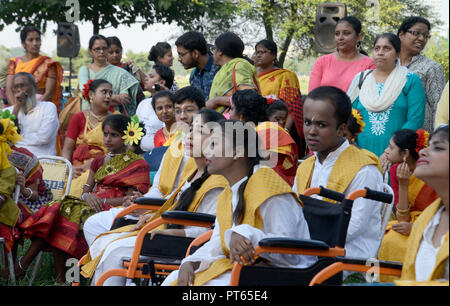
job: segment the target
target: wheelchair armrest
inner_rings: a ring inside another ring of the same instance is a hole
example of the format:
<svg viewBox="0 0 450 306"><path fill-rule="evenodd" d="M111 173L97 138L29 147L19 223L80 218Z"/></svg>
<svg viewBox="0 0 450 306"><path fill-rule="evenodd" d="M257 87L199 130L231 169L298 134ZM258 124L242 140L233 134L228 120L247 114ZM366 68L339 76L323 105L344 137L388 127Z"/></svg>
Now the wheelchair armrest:
<svg viewBox="0 0 450 306"><path fill-rule="evenodd" d="M212 225L215 221L215 215L206 214L202 213L197 213L182 211L168 211L166 212L165 212L161 215L162 219L175 219L191 221L204 222L212 223Z"/></svg>
<svg viewBox="0 0 450 306"><path fill-rule="evenodd" d="M259 241L259 246L264 247L272 247L289 248L302 249L323 250L329 250L329 246L325 242L316 240L304 240L288 238L266 238Z"/></svg>
<svg viewBox="0 0 450 306"><path fill-rule="evenodd" d="M135 200L134 203L140 205L147 205L162 206L164 205L167 199L156 198L146 197L140 197Z"/></svg>
<svg viewBox="0 0 450 306"><path fill-rule="evenodd" d="M367 259L358 258L344 257L339 256L335 258L337 259L336 260L345 264L361 265L364 266L370 265ZM403 264L400 262L389 261L377 260L373 260L369 262L375 263L381 268L386 268L402 270Z"/></svg>

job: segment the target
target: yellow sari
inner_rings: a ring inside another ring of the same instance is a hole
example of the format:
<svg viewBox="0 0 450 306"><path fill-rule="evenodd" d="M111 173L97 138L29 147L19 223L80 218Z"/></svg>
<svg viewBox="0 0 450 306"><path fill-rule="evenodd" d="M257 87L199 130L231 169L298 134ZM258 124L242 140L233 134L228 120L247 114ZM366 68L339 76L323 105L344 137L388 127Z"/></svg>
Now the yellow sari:
<svg viewBox="0 0 450 306"><path fill-rule="evenodd" d="M77 137L75 150L72 157L72 163L74 167L81 166L91 162L94 159L99 156L104 155L107 151L103 143L103 138L102 123L100 122L94 127L88 131L90 124L90 114L86 118L86 122L84 127L84 131ZM69 194L76 197L81 197L83 186L87 181L89 174L88 169L78 177L72 180L71 186Z"/></svg>
<svg viewBox="0 0 450 306"><path fill-rule="evenodd" d="M20 57L15 57L11 59L8 68L8 75L13 75L19 72L26 72L31 74L35 77L37 88L37 93L42 95L45 91L47 78L53 78L57 81L50 100L57 106L58 115L62 109L62 90L61 83L63 79L63 69L59 62L53 60L49 57L42 55L38 56L38 57L24 63Z"/></svg>

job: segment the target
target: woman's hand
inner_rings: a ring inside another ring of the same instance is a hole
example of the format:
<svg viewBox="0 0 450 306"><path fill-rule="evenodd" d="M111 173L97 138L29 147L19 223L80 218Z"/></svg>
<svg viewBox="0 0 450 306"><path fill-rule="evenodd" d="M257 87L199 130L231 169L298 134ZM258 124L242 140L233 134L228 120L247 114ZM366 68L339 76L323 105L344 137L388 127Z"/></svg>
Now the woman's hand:
<svg viewBox="0 0 450 306"><path fill-rule="evenodd" d="M397 169L397 176L399 184L400 185L408 186L410 181L410 176L411 178L412 173L409 168L408 164L405 162L404 162L400 164Z"/></svg>
<svg viewBox="0 0 450 306"><path fill-rule="evenodd" d="M19 185L21 190L23 190L25 187L25 183L26 181L24 176L23 173L18 173L17 175L16 184Z"/></svg>
<svg viewBox="0 0 450 306"><path fill-rule="evenodd" d="M195 272L194 264L191 262L184 262L179 269L178 277L177 286L192 286L194 285L195 277Z"/></svg>
<svg viewBox="0 0 450 306"><path fill-rule="evenodd" d="M133 231L140 230L153 216L153 214L145 214L140 216L138 222L131 230Z"/></svg>
<svg viewBox="0 0 450 306"><path fill-rule="evenodd" d="M81 166L77 166L73 167L73 179L74 179L82 175L85 171L84 167L83 166L82 164Z"/></svg>
<svg viewBox="0 0 450 306"><path fill-rule="evenodd" d="M408 222L398 222L400 223L393 224L392 227L393 230L403 235L408 236L409 236L412 228L412 224Z"/></svg>
<svg viewBox="0 0 450 306"><path fill-rule="evenodd" d="M183 229L166 229L162 230L158 230L152 231L150 235L150 239L153 239L155 235L161 235L178 236L185 237L185 233Z"/></svg>
<svg viewBox="0 0 450 306"><path fill-rule="evenodd" d="M97 212L103 211L103 199L102 199L95 195L91 193L88 193L84 195L84 201L87 202L88 205Z"/></svg>
<svg viewBox="0 0 450 306"><path fill-rule="evenodd" d="M392 164L388 159L385 153L383 153L380 157L380 162L382 169L384 173L388 171L392 165Z"/></svg>
<svg viewBox="0 0 450 306"><path fill-rule="evenodd" d="M234 232L233 232L231 236L230 245L230 263L237 262L241 265L247 264L253 264L255 260L254 254L255 254L253 245L248 239Z"/></svg>

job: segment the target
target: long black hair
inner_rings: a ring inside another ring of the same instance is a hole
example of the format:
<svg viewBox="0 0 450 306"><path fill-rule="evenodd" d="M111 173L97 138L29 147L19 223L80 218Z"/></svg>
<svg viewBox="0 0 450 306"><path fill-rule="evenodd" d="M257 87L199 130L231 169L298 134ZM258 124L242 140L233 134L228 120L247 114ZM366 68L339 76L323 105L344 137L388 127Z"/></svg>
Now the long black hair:
<svg viewBox="0 0 450 306"><path fill-rule="evenodd" d="M244 218L245 208L244 192L254 170L254 167L260 163L263 159L260 154L260 141L258 135L253 127L248 128L248 123L244 125L241 121L228 120L224 120L219 122L223 136L233 142L233 148L235 149L239 146L243 146L244 152L244 156L247 162L248 169L247 180L240 185L238 190L239 200L233 215L233 222L236 224L240 224ZM242 140L242 143L238 143L238 140Z"/></svg>
<svg viewBox="0 0 450 306"><path fill-rule="evenodd" d="M190 184L192 185L188 188L181 194L176 206L175 206L174 210L181 211L187 211L195 196L197 192L203 184L210 176L206 169L201 177ZM206 124L210 122L217 122L221 121L225 119L223 115L213 110L209 109L202 109L196 114L201 115L203 124ZM166 227L169 228L174 229L183 227L179 225L170 224Z"/></svg>

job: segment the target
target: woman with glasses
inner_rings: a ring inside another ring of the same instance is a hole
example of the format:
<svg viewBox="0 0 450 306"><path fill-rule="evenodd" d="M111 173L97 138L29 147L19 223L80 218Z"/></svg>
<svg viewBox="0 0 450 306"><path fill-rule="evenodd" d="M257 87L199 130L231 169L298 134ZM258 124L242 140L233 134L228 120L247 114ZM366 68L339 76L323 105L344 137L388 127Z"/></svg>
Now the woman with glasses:
<svg viewBox="0 0 450 306"><path fill-rule="evenodd" d="M269 98L268 103L275 100L282 100L287 104L289 112L288 118L286 123L286 127L294 137L294 139L298 138L297 144L301 157L304 155L305 148L305 144L303 136L303 120L302 103L299 80L296 74L292 71L285 69L279 67L277 61L277 53L278 49L275 42L268 40L262 40L255 45L254 61L261 87L261 93L264 97Z"/></svg>
<svg viewBox="0 0 450 306"><path fill-rule="evenodd" d="M442 66L438 63L422 54L421 53L424 49L430 37L431 26L428 20L422 17L415 16L405 19L398 30L398 35L401 41L401 51L399 57L402 65L407 67L412 72L418 74L421 79L426 95L426 106L425 119L423 128L429 132L433 132L433 121L437 106L439 100L446 84L446 80Z"/></svg>
<svg viewBox="0 0 450 306"><path fill-rule="evenodd" d="M107 38L101 35L93 35L89 42L89 53L93 60L91 64L81 67L78 74L79 80L79 88L82 88L90 79L103 79L112 83L113 93L111 101L111 105L115 110L127 115L131 116L135 114L137 105L136 98L139 87L139 81L125 70L117 66L108 63L107 58L108 52L110 48L110 43ZM82 106L82 110L90 109L89 102L83 98Z"/></svg>

